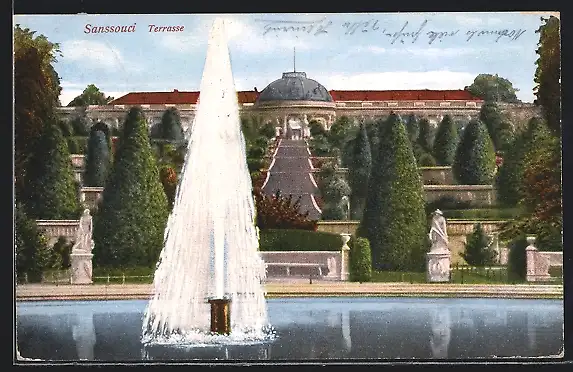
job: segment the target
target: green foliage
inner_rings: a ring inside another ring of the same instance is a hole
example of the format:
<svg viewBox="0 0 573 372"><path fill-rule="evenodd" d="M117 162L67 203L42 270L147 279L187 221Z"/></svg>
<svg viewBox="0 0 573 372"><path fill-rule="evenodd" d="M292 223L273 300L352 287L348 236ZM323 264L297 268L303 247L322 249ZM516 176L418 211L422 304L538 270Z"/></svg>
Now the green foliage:
<svg viewBox="0 0 573 372"><path fill-rule="evenodd" d="M318 135L321 135L326 136L327 133L321 123L315 120L310 120L308 126L309 124L309 128L311 136L314 137Z"/></svg>
<svg viewBox="0 0 573 372"><path fill-rule="evenodd" d="M340 251L342 244L341 238L339 234L295 229L261 229L259 235L260 235L259 248L260 251Z"/></svg>
<svg viewBox="0 0 573 372"><path fill-rule="evenodd" d="M497 75L485 74L479 74L470 86L465 87L465 89L475 96L476 96L486 101L499 101L509 103L520 103L516 96L516 92L520 90L513 87L512 83L508 80Z"/></svg>
<svg viewBox="0 0 573 372"><path fill-rule="evenodd" d="M351 163L349 165L349 183L351 190L350 200L351 218L361 220L365 205L372 165L372 155L370 147L370 143L367 132L366 125L362 122L356 139L352 143Z"/></svg>
<svg viewBox="0 0 573 372"><path fill-rule="evenodd" d="M520 234L511 241L508 246L509 250L508 257L508 271L509 277L511 281L524 281L526 277L526 248L528 245L525 234Z"/></svg>
<svg viewBox="0 0 573 372"><path fill-rule="evenodd" d="M496 252L490 248L490 239L485 233L480 222L474 226L474 232L468 235L465 245L465 251L460 253L460 254L469 265L481 267L495 264Z"/></svg>
<svg viewBox="0 0 573 372"><path fill-rule="evenodd" d="M44 35L39 35L27 28L22 29L19 24L15 24L13 36L14 78L14 162L15 190L17 198L22 198L23 190L27 182L26 178L27 174L28 163L32 154L37 141L40 137L45 123L56 120L54 108L59 105L59 97L61 90L60 79L53 66L57 62L56 55L61 55L58 44L50 42Z"/></svg>
<svg viewBox="0 0 573 372"><path fill-rule="evenodd" d="M93 105L106 105L111 102L114 98L106 95L100 91L98 87L93 84L89 84L83 91L80 95L75 97L67 106L70 107L84 106Z"/></svg>
<svg viewBox="0 0 573 372"><path fill-rule="evenodd" d="M430 167L435 166L437 165L436 161L434 157L431 153L424 153L419 156L417 163L420 167Z"/></svg>
<svg viewBox="0 0 573 372"><path fill-rule="evenodd" d="M376 154L378 151L379 139L378 132L378 128L380 124L380 122L384 122L384 120L380 119L376 120L378 121L367 120L366 119L365 124L368 140L369 138L371 154Z"/></svg>
<svg viewBox="0 0 573 372"><path fill-rule="evenodd" d="M259 131L259 135L269 140L276 137L276 131L275 126L272 122L268 122L261 127Z"/></svg>
<svg viewBox="0 0 573 372"><path fill-rule="evenodd" d="M15 210L15 236L16 274L18 281L26 280L30 282L40 282L42 278L42 271L50 267L52 259L48 245L48 240L38 227L35 220L29 218L26 214L22 205L17 202Z"/></svg>
<svg viewBox="0 0 573 372"><path fill-rule="evenodd" d="M353 124L350 118L346 116L341 116L335 120L335 122L331 125L330 129L327 133L328 142L329 142L331 146L339 149L343 148L344 145L348 137L350 131Z"/></svg>
<svg viewBox="0 0 573 372"><path fill-rule="evenodd" d="M372 261L370 245L368 239L358 237L354 243L351 251L350 252L350 281L359 282L369 282L372 278Z"/></svg>
<svg viewBox="0 0 573 372"><path fill-rule="evenodd" d="M495 153L491 139L484 124L478 120L472 120L466 127L462 138L458 145L454 162L452 166L452 171L458 184L477 185L485 185L492 184L495 168Z"/></svg>
<svg viewBox="0 0 573 372"><path fill-rule="evenodd" d="M424 206L423 184L417 168L413 152L404 126L398 116L393 114L389 118L387 123L381 122L379 126L379 141L378 152L374 154L374 159L365 209L357 235L368 239L371 246L373 267L378 270L385 269L402 271L407 270L424 270L424 254L429 248L428 244Z"/></svg>
<svg viewBox="0 0 573 372"><path fill-rule="evenodd" d="M505 152L513 139L514 135L513 131L513 127L509 121L502 114L501 110L495 102L485 102L480 109L479 120L486 125L489 134L493 144L495 151Z"/></svg>
<svg viewBox="0 0 573 372"><path fill-rule="evenodd" d="M111 160L110 147L104 132L97 130L93 130L90 134L88 145L84 178L84 185L90 187L103 187L111 164Z"/></svg>
<svg viewBox="0 0 573 372"><path fill-rule="evenodd" d="M332 149L328 139L326 135L316 134L309 142L309 147L313 155L318 157L325 156L329 156Z"/></svg>
<svg viewBox="0 0 573 372"><path fill-rule="evenodd" d="M448 166L453 164L455 157L457 145L459 140L457 127L450 115L445 115L439 125L436 134L433 147L433 154L436 164L442 166Z"/></svg>
<svg viewBox="0 0 573 372"><path fill-rule="evenodd" d="M432 149L433 136L432 129L430 123L428 119L422 118L418 123L419 129L418 136L416 142L425 153L431 153Z"/></svg>
<svg viewBox="0 0 573 372"><path fill-rule="evenodd" d="M70 122L65 120L58 120L58 124L63 136L67 138L74 136L74 132Z"/></svg>
<svg viewBox="0 0 573 372"><path fill-rule="evenodd" d="M69 242L66 237L60 236L57 241L52 248L53 255L54 259L51 266L52 268L61 269L67 269L71 266L70 257L73 245L73 242Z"/></svg>
<svg viewBox="0 0 573 372"><path fill-rule="evenodd" d="M278 191L273 195L265 195L259 187L254 189L256 212L257 210L256 219L257 225L261 230L266 229L285 229L316 230L317 222L308 218L309 212L300 213L300 203L301 197L293 201L292 195L284 196Z"/></svg>
<svg viewBox="0 0 573 372"><path fill-rule="evenodd" d="M184 134L183 129L181 123L181 119L179 111L174 107L170 107L164 111L160 122L157 127L153 132L153 138L163 139L168 141L179 142L184 141Z"/></svg>
<svg viewBox="0 0 573 372"><path fill-rule="evenodd" d="M94 261L96 265L113 267L148 266L155 264L162 247L164 232L168 215L168 202L160 180L158 167L151 149L145 117L140 107L134 107L128 112L123 128L122 139L116 154L116 159L106 182L98 215L94 217Z"/></svg>
<svg viewBox="0 0 573 372"><path fill-rule="evenodd" d="M420 130L420 127L418 119L415 114L411 114L409 115L408 115L405 121L405 125L408 135L408 137L411 143L415 143L418 138Z"/></svg>
<svg viewBox="0 0 573 372"><path fill-rule="evenodd" d="M536 97L534 103L542 108L543 115L554 135L560 135L561 131L561 53L560 22L559 18L552 16L548 18L541 18L543 23L536 32L539 36L538 48L536 52L539 57L535 63L537 67L535 73L534 81L536 85L534 89Z"/></svg>
<svg viewBox="0 0 573 372"><path fill-rule="evenodd" d="M324 205L322 209L322 220L342 220L347 218L348 214L347 205L342 198L348 198L351 191L345 179L340 176L336 175L329 178L327 182L322 183L323 187L321 191L322 198L324 202Z"/></svg>
<svg viewBox="0 0 573 372"><path fill-rule="evenodd" d="M522 213L521 208L515 208L491 208L469 209L444 209L440 208L447 219L476 220L510 220L519 217ZM431 212L439 208L428 208L428 211Z"/></svg>
<svg viewBox="0 0 573 372"><path fill-rule="evenodd" d="M70 124L73 129L74 136L89 136L89 120L87 116L86 107L81 106L76 108L70 119Z"/></svg>
<svg viewBox="0 0 573 372"><path fill-rule="evenodd" d="M65 137L68 147L70 154L80 154L80 147L78 143L78 137Z"/></svg>
<svg viewBox="0 0 573 372"><path fill-rule="evenodd" d="M26 208L29 216L36 219L73 219L77 217L81 208L78 198L78 191L76 185L69 152L66 141L56 123L51 122L45 125L43 133L36 145L33 155L29 162L27 182L24 191Z"/></svg>

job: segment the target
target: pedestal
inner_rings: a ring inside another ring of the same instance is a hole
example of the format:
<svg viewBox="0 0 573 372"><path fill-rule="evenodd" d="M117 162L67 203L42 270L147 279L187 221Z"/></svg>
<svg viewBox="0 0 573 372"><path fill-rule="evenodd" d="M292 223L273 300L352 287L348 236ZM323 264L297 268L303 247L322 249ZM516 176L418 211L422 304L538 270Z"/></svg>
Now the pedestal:
<svg viewBox="0 0 573 372"><path fill-rule="evenodd" d="M230 304L231 300L226 298L221 299L209 299L208 301L211 306L211 319L210 328L211 332L219 334L230 334L231 328L230 308Z"/></svg>
<svg viewBox="0 0 573 372"><path fill-rule="evenodd" d="M71 276L71 284L92 284L92 262L93 254L89 253L72 253L70 255L71 267L72 271Z"/></svg>
<svg viewBox="0 0 573 372"><path fill-rule="evenodd" d="M343 245L341 249L341 256L340 281L347 281L349 278L349 253L350 249L347 243L349 242L351 235L346 233L341 233Z"/></svg>
<svg viewBox="0 0 573 372"><path fill-rule="evenodd" d="M427 282L450 282L450 272L451 254L449 250L441 250L427 253Z"/></svg>

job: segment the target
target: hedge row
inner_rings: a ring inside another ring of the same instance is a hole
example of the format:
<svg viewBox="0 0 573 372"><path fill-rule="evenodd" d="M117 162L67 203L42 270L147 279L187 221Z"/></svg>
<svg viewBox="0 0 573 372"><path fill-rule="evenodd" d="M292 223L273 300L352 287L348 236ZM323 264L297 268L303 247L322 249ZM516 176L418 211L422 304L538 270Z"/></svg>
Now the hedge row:
<svg viewBox="0 0 573 372"><path fill-rule="evenodd" d="M339 234L324 232L309 231L305 230L283 229L268 229L260 231L259 251L339 251L342 246L342 240Z"/></svg>
<svg viewBox="0 0 573 372"><path fill-rule="evenodd" d="M76 136L72 137L66 137L67 142L70 154L81 154L81 155L85 154L88 146L88 137L86 136Z"/></svg>
<svg viewBox="0 0 573 372"><path fill-rule="evenodd" d="M442 210L446 218L451 219L478 220L505 220L512 219L518 217L521 213L519 208L488 208L484 209L466 209L458 210L454 209L448 210Z"/></svg>

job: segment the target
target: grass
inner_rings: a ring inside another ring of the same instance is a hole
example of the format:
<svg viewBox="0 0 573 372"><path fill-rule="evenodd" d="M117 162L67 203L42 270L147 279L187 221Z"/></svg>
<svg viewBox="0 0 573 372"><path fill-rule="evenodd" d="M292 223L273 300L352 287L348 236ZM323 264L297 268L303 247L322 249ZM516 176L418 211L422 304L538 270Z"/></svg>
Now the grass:
<svg viewBox="0 0 573 372"><path fill-rule="evenodd" d="M147 284L153 282L153 275L155 271L155 268L145 267L135 267L131 268L119 268L115 269L107 268L93 268L93 283L108 283L112 284L131 283L140 283Z"/></svg>

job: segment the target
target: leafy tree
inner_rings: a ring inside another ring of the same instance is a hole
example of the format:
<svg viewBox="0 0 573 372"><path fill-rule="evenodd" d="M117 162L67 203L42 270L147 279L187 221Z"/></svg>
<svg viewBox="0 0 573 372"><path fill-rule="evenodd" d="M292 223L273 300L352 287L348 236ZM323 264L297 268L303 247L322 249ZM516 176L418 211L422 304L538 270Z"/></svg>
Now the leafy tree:
<svg viewBox="0 0 573 372"><path fill-rule="evenodd" d="M327 133L324 128L322 124L316 120L310 120L309 123L309 127L310 133L312 137L319 135L327 136L326 135Z"/></svg>
<svg viewBox="0 0 573 372"><path fill-rule="evenodd" d="M83 91L80 95L75 97L67 106L69 107L73 107L93 105L106 105L110 103L114 98L106 95L100 91L98 87L93 84L89 84Z"/></svg>
<svg viewBox="0 0 573 372"><path fill-rule="evenodd" d="M58 44L50 42L44 35L35 36L36 32L26 28L22 29L17 23L14 28L14 123L15 130L14 135L14 164L16 195L19 199L26 183L26 173L27 165L36 142L41 135L44 123L55 120L54 107L59 106L59 97L61 90L60 79L53 66L57 61L56 56L61 54Z"/></svg>
<svg viewBox="0 0 573 372"><path fill-rule="evenodd" d="M371 281L372 273L372 259L369 241L365 238L357 237L354 242L353 248L350 252L350 280L354 282L367 282Z"/></svg>
<svg viewBox="0 0 573 372"><path fill-rule="evenodd" d="M386 121L383 119L377 119L376 121L370 120L366 120L365 123L367 134L370 144L371 154L376 154L378 149L379 142L378 129L380 124Z"/></svg>
<svg viewBox="0 0 573 372"><path fill-rule="evenodd" d="M94 261L97 265L113 267L150 266L156 262L162 247L163 237L168 215L168 202L162 186L156 161L152 153L148 135L148 129L143 111L140 107L134 107L128 112L123 128L122 137L112 169L106 181L97 217L94 221Z"/></svg>
<svg viewBox="0 0 573 372"><path fill-rule="evenodd" d="M495 168L495 155L491 139L484 124L478 120L473 120L466 126L461 140L458 145L454 162L451 169L458 184L477 185L485 185L492 184Z"/></svg>
<svg viewBox="0 0 573 372"><path fill-rule="evenodd" d="M424 207L423 185L405 127L397 115L392 114L386 123L380 122L379 129L379 146L374 158L367 197L366 205L357 235L368 239L371 245L373 267L377 269L402 270L424 270L424 254L429 247L426 228L426 217Z"/></svg>
<svg viewBox="0 0 573 372"><path fill-rule="evenodd" d="M319 134L310 139L309 147L311 151L314 156L328 156L331 151L331 147L327 137L324 135Z"/></svg>
<svg viewBox="0 0 573 372"><path fill-rule="evenodd" d="M492 140L495 151L500 151L505 152L507 149L514 136L512 124L502 114L502 113L496 102L485 102L480 109L479 119L486 125L489 134Z"/></svg>
<svg viewBox="0 0 573 372"><path fill-rule="evenodd" d="M335 174L334 176L330 177L326 183L325 183L321 192L324 203L322 210L322 219L327 220L343 220L347 218L347 206L343 199L349 197L351 190L345 179L340 176Z"/></svg>
<svg viewBox="0 0 573 372"><path fill-rule="evenodd" d="M80 106L76 107L75 111L70 119L70 125L73 127L74 135L79 136L89 136L89 126L90 120L87 115L86 107Z"/></svg>
<svg viewBox="0 0 573 372"><path fill-rule="evenodd" d="M433 147L433 155L437 165L444 166L450 166L454 162L458 140L458 132L455 124L450 115L445 115L439 125L437 131Z"/></svg>
<svg viewBox="0 0 573 372"><path fill-rule="evenodd" d="M337 118L330 128L329 132L327 133L327 137L329 142L331 146L337 148L342 149L348 137L350 129L353 125L351 119L346 116L342 116Z"/></svg>
<svg viewBox="0 0 573 372"><path fill-rule="evenodd" d="M84 185L90 187L103 187L109 170L111 165L111 160L110 145L106 137L105 132L97 130L92 130L89 137L84 178Z"/></svg>
<svg viewBox="0 0 573 372"><path fill-rule="evenodd" d="M160 179L169 204L171 210L174 204L175 197L178 178L176 171L171 167L164 164L160 169Z"/></svg>
<svg viewBox="0 0 573 372"><path fill-rule="evenodd" d="M276 130L275 126L272 122L268 122L261 127L258 134L268 139L271 139L276 137Z"/></svg>
<svg viewBox="0 0 573 372"><path fill-rule="evenodd" d="M317 226L317 221L308 218L309 212L300 213L301 196L293 202L292 195L284 196L278 191L272 195L266 195L261 188L254 188L253 192L255 197L257 227L262 230L265 229L289 229L312 230L316 230Z"/></svg>
<svg viewBox="0 0 573 372"><path fill-rule="evenodd" d="M351 190L350 202L351 208L351 218L361 220L365 205L372 165L372 157L369 139L367 134L366 125L362 123L360 126L360 130L356 138L353 142L351 163L349 167L349 183Z"/></svg>
<svg viewBox="0 0 573 372"><path fill-rule="evenodd" d="M516 94L519 90L513 87L512 83L508 80L497 75L485 74L479 74L470 86L466 86L464 89L468 91L475 96L487 101L494 101L510 103L518 103L521 102L517 99Z"/></svg>
<svg viewBox="0 0 573 372"><path fill-rule="evenodd" d="M528 245L525 234L521 233L511 240L508 246L509 251L508 256L508 275L509 279L513 282L518 282L526 280L526 248Z"/></svg>
<svg viewBox="0 0 573 372"><path fill-rule="evenodd" d="M179 111L175 107L171 107L166 109L162 116L161 121L158 128L157 138L169 141L179 142L183 141L184 137L183 129L181 123L181 119Z"/></svg>
<svg viewBox="0 0 573 372"><path fill-rule="evenodd" d="M491 243L489 238L485 233L481 224L479 223L475 225L473 233L467 236L467 241L465 244L465 251L460 254L469 265L474 266L486 266L494 264L496 256L496 252L490 247Z"/></svg>
<svg viewBox="0 0 573 372"><path fill-rule="evenodd" d="M542 111L549 127L555 135L559 135L561 131L561 61L560 20L553 16L547 18L541 18L542 24L536 32L539 36L538 48L536 52L539 56L536 62L536 70L534 80L536 84L534 89L536 97L534 103L542 108Z"/></svg>
<svg viewBox="0 0 573 372"><path fill-rule="evenodd" d="M51 256L47 238L38 227L35 220L28 217L21 203L16 203L15 214L15 232L16 274L19 282L25 280L32 282L40 282L42 278L42 272L50 266Z"/></svg>
<svg viewBox="0 0 573 372"><path fill-rule="evenodd" d="M533 117L529 122L526 131L520 133L516 136L506 152L504 156L503 164L500 167L495 180L497 192L497 199L501 204L509 207L516 206L523 196L525 161L526 156L533 148L550 135L548 129L542 120L537 117Z"/></svg>
<svg viewBox="0 0 573 372"><path fill-rule="evenodd" d="M56 123L52 122L45 125L42 135L37 142L27 170L27 181L24 191L28 216L37 219L73 219L78 216L81 208L78 197L78 191L70 158L67 142Z"/></svg>

